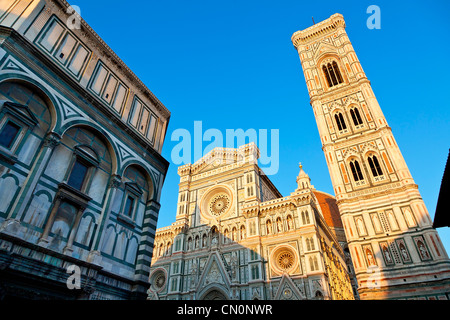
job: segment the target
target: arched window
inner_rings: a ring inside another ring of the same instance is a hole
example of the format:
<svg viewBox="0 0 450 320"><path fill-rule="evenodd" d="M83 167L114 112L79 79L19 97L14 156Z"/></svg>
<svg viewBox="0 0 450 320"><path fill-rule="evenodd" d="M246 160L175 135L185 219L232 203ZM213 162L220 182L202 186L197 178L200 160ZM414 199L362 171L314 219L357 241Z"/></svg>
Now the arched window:
<svg viewBox="0 0 450 320"><path fill-rule="evenodd" d="M323 65L323 71L327 81L329 87L332 87L337 85L344 82L343 81L343 80L338 66L335 60L331 63L329 63L325 65Z"/></svg>
<svg viewBox="0 0 450 320"><path fill-rule="evenodd" d="M315 246L313 238L307 238L306 241L307 251L315 250Z"/></svg>
<svg viewBox="0 0 450 320"><path fill-rule="evenodd" d="M302 215L302 221L304 225L307 224L311 223L310 222L309 216L308 212L303 211L301 215Z"/></svg>
<svg viewBox="0 0 450 320"><path fill-rule="evenodd" d="M307 237L306 242L307 251L310 251L311 250L310 239L308 238Z"/></svg>
<svg viewBox="0 0 450 320"><path fill-rule="evenodd" d="M378 160L376 156L374 155L372 155L368 157L369 166L370 166L373 176L376 177L383 175L383 173Z"/></svg>
<svg viewBox="0 0 450 320"><path fill-rule="evenodd" d="M341 131L347 129L347 127L342 113L339 112L335 114L335 120L338 127L338 130Z"/></svg>
<svg viewBox="0 0 450 320"><path fill-rule="evenodd" d="M359 111L358 108L354 107L355 108L350 109L350 114L352 118L353 122L355 126L359 126L359 125L363 124L363 122Z"/></svg>
<svg viewBox="0 0 450 320"><path fill-rule="evenodd" d="M337 78L338 84L343 83L343 80L339 69L336 61L333 61L332 65L333 69L334 72Z"/></svg>
<svg viewBox="0 0 450 320"><path fill-rule="evenodd" d="M356 160L352 160L350 163L350 167L353 175L354 181L357 182L364 179L362 173L360 165L358 161Z"/></svg>
<svg viewBox="0 0 450 320"><path fill-rule="evenodd" d="M311 271L315 271L319 270L318 261L316 256L314 256L309 258L310 267Z"/></svg>
<svg viewBox="0 0 450 320"><path fill-rule="evenodd" d="M310 242L311 250L315 250L315 248L314 239L312 238L310 238Z"/></svg>

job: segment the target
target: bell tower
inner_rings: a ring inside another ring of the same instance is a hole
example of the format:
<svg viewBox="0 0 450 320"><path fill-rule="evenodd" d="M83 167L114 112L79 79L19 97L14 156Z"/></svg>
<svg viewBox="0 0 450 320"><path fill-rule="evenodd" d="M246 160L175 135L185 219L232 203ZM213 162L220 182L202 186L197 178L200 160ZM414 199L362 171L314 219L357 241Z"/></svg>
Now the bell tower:
<svg viewBox="0 0 450 320"><path fill-rule="evenodd" d="M328 19L293 34L292 41L299 54L311 102L347 239L349 249L354 265L361 299L388 299L407 298L450 299L450 261L437 232L432 227L432 222L424 203L377 100L345 30L345 22L342 15L334 14Z"/></svg>

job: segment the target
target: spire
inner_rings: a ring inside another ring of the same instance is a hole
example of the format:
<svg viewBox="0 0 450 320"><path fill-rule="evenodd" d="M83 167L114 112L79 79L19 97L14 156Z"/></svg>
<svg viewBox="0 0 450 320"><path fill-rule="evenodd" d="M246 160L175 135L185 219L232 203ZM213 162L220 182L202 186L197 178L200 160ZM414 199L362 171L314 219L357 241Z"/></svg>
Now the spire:
<svg viewBox="0 0 450 320"><path fill-rule="evenodd" d="M300 162L299 165L300 171L296 181L297 181L298 187L298 189L307 189L312 187L310 181L311 183L311 180L309 176L303 169L303 166Z"/></svg>

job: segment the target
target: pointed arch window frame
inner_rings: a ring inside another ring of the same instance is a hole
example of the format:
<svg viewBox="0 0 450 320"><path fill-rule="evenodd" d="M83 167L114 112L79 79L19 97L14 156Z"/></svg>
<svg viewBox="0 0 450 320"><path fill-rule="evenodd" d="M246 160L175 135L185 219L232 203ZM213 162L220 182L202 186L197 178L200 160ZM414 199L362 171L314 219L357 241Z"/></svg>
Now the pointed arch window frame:
<svg viewBox="0 0 450 320"><path fill-rule="evenodd" d="M352 175L352 179L354 183L356 186L360 186L365 184L365 178L361 165L361 160L357 158L352 158L348 160L348 164L350 168L350 171Z"/></svg>
<svg viewBox="0 0 450 320"><path fill-rule="evenodd" d="M373 153L370 153L366 156L367 162L369 165L370 170L373 182L375 183L383 181L386 179L385 172L387 172L385 168L382 164L382 161L380 161L380 157L378 154L371 152Z"/></svg>
<svg viewBox="0 0 450 320"><path fill-rule="evenodd" d="M337 62L334 60L332 61L328 61L323 64L322 65L322 71L325 77L328 87L328 88L332 88L341 84L344 83L344 82L341 71L339 67Z"/></svg>
<svg viewBox="0 0 450 320"><path fill-rule="evenodd" d="M349 112L353 122L355 129L360 129L364 127L364 121L362 116L361 115L360 108L359 108L355 105L354 105L349 108Z"/></svg>

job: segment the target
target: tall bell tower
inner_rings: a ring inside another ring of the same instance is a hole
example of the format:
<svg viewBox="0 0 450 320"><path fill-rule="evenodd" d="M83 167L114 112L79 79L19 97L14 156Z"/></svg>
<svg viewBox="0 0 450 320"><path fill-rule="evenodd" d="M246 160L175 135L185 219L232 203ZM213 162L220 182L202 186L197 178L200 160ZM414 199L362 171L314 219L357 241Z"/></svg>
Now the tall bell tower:
<svg viewBox="0 0 450 320"><path fill-rule="evenodd" d="M437 232L432 227L432 222L424 203L377 100L345 30L345 22L342 15L335 14L326 20L293 34L292 41L299 54L325 155L355 269L361 299L394 299L401 298L450 299L450 261Z"/></svg>

